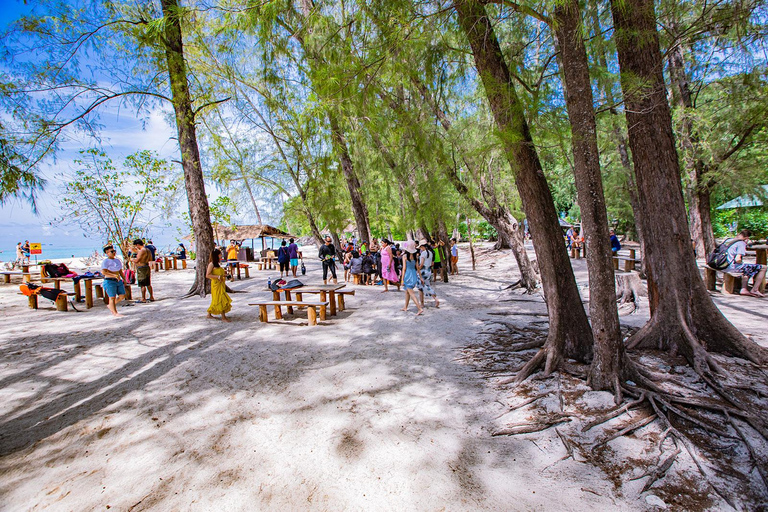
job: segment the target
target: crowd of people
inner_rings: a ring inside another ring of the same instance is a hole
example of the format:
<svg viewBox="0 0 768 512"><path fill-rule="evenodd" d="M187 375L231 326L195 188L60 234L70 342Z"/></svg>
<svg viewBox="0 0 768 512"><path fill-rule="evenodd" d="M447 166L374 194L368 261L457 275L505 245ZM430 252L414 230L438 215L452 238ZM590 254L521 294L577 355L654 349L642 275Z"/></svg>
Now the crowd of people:
<svg viewBox="0 0 768 512"><path fill-rule="evenodd" d="M432 285L436 278L437 272L442 271L443 255L440 249L445 245L443 241L432 242L422 238L417 245L415 241L408 241L402 246L387 239L373 238L370 244L366 240L347 239L339 250L335 247L329 235L317 254L322 263L323 273L323 283L328 284L329 276L334 284L338 282L336 267L337 260L342 263L345 282L354 281L366 286L380 285L384 287L382 293L388 292L391 286L395 286L399 292L403 287L406 291L405 304L402 310L407 311L411 299L416 306L418 315L423 313L424 297L432 297L435 301L435 307L439 307L439 300ZM452 275L458 274L458 249L455 239L451 239L449 251L444 253L451 258L446 269Z"/></svg>

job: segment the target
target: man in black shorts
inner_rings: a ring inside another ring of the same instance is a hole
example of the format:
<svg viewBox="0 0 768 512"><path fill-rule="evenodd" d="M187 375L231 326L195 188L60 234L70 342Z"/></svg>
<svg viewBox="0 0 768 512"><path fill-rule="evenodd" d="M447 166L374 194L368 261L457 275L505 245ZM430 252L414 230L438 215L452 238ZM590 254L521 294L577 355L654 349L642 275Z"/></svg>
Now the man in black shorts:
<svg viewBox="0 0 768 512"><path fill-rule="evenodd" d="M320 247L319 254L319 258L321 259L323 268L323 278L324 284L327 284L327 276L330 269L333 279L333 284L337 284L337 278L335 266L335 258L336 252L330 236L326 236L326 244Z"/></svg>
<svg viewBox="0 0 768 512"><path fill-rule="evenodd" d="M132 260L136 265L136 273L137 285L141 288L142 298L138 303L147 303L146 293L149 291L149 301L154 302L153 290L151 284L151 270L149 264L151 257L151 252L144 245L144 241L137 238L134 242L134 249L137 253Z"/></svg>

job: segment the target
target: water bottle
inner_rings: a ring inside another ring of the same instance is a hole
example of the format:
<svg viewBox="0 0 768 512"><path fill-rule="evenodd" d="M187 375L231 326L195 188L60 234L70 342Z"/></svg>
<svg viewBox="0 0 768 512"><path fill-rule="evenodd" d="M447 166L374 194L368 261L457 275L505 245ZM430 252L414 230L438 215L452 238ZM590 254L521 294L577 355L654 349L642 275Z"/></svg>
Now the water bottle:
<svg viewBox="0 0 768 512"><path fill-rule="evenodd" d="M268 279L268 288L270 288L271 290L272 281L270 276Z"/></svg>

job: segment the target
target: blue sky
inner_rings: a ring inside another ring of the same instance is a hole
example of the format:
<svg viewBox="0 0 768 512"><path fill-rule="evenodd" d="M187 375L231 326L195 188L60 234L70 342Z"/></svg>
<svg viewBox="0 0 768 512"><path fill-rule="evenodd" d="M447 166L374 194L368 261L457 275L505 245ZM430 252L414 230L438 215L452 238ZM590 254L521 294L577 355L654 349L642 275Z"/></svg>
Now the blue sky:
<svg viewBox="0 0 768 512"><path fill-rule="evenodd" d="M56 160L47 160L40 168L42 175L49 183L39 195L37 216L33 213L31 207L26 203L14 200L0 207L0 251L10 251L18 241L28 240L71 247L83 244L89 247L100 245L101 239L84 239L84 233L77 224L63 225L53 222L61 213L58 199L61 192L61 184L73 169L73 161L82 149L99 146L117 163L122 162L125 156L140 150L147 149L155 151L168 161L180 159L175 129L169 121L170 105L163 106L139 118L131 108L119 108L116 103L99 109L99 121L104 127L101 133L101 141L95 141L73 130L68 132L63 148L56 156ZM34 8L34 1L26 3L15 0L0 0L0 24L3 28ZM176 227L153 234L156 238L166 240L168 244L179 235ZM181 201L179 214L186 206L186 201ZM7 260L7 254L0 254L0 260ZM213 197L217 196L213 187L209 187Z"/></svg>

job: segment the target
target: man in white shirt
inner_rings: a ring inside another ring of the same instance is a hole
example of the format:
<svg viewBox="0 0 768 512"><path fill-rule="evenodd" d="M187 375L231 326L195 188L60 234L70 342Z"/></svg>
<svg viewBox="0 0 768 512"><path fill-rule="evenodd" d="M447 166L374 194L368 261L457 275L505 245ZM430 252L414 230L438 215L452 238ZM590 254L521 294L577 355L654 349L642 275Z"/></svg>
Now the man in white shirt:
<svg viewBox="0 0 768 512"><path fill-rule="evenodd" d="M109 298L108 308L115 317L119 317L124 316L117 312L116 305L125 299L125 292L122 260L116 257L116 249L111 245L106 245L103 249L106 257L101 266L104 275L103 288L104 292Z"/></svg>
<svg viewBox="0 0 768 512"><path fill-rule="evenodd" d="M757 264L748 264L743 262L743 257L746 253L747 245L752 234L750 230L743 230L736 236L736 241L731 244L727 251L729 266L726 270L728 272L742 273L742 286L740 294L761 298L766 296L758 290L765 277L766 269L763 265ZM748 287L748 280L753 277L753 287L751 292Z"/></svg>

